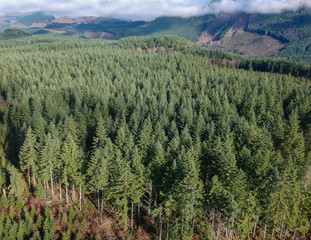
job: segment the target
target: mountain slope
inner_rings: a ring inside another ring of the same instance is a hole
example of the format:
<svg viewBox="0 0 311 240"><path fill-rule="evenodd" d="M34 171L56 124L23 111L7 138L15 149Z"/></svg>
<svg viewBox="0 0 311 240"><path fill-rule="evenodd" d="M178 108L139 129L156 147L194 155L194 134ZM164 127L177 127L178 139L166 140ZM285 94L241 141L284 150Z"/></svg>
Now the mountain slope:
<svg viewBox="0 0 311 240"><path fill-rule="evenodd" d="M224 13L217 15L209 15L197 17L184 18L176 17L161 17L151 21L130 21L108 18L82 17L73 19L67 18L62 18L54 19L54 17L45 13L36 13L22 18L17 23L29 26L25 31L32 34L58 34L69 35L81 38L118 39L130 36L174 35L185 38L207 48L214 49L219 49L247 56L255 56L280 57L297 61L302 61L311 63L311 14L310 10L302 9L300 11L294 12L286 12L278 14L258 14L236 13ZM16 24L11 27L22 27Z"/></svg>
<svg viewBox="0 0 311 240"><path fill-rule="evenodd" d="M52 14L44 12L38 12L24 17L19 20L18 22L21 24L31 27L31 26L36 27L43 27L47 24L53 21L55 18ZM36 24L38 25L32 25L34 24ZM41 24L42 25L39 25L37 24Z"/></svg>

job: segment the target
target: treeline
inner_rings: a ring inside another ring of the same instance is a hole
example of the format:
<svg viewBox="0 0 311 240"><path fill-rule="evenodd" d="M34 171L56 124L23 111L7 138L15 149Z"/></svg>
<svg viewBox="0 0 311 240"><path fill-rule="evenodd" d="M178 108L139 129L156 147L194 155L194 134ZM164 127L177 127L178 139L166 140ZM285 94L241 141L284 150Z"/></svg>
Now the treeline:
<svg viewBox="0 0 311 240"><path fill-rule="evenodd" d="M162 54L137 51L134 39L111 42L35 36L30 38L0 43L0 104L1 134L0 145L2 202L6 196L28 199L29 193L65 207L75 206L76 211L85 211L93 200L101 220L98 225L104 225L104 214L109 214L120 217L119 226L128 238L144 222L149 222L154 228L147 233L154 237L165 239L191 239L195 237L203 239L265 237L282 239L290 236L305 237L309 234L311 191L310 173L311 167L311 85L310 80L282 74L264 73L224 67L214 63L221 52L215 52L214 58L201 53L210 53L195 47L186 46L187 52L177 45L166 45L179 50L178 54L167 52ZM23 215L11 218L7 208L0 206L0 221L17 229L21 221L37 226L37 214L32 221L27 217L30 210L26 203ZM50 232L57 238L65 237L65 232L59 232L52 226L57 213L45 214L40 226L31 231L20 233L29 238L37 236L45 238L44 221L51 223ZM169 41L182 44L184 40L166 37L144 39L151 42L165 43ZM77 228L71 234L93 238ZM104 238L103 231L91 235L95 238ZM82 217L77 222L81 225Z"/></svg>

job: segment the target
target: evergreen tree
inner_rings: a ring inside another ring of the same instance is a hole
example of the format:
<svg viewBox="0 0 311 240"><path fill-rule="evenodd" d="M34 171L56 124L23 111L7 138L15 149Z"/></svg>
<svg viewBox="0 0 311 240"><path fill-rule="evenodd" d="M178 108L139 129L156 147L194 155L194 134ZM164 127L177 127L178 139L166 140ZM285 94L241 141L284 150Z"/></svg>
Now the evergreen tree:
<svg viewBox="0 0 311 240"><path fill-rule="evenodd" d="M49 132L48 135L45 137L43 146L40 152L39 171L41 178L47 181L50 180L51 185L52 197L53 199L54 197L54 174L57 164L59 161L60 145L60 141L55 137L57 136L52 136Z"/></svg>
<svg viewBox="0 0 311 240"><path fill-rule="evenodd" d="M17 197L21 197L22 193L23 194L25 187L26 189L26 184L23 178L22 173L18 172L18 170L13 166L9 166L8 170L10 175L10 184L9 188L10 194L11 194Z"/></svg>
<svg viewBox="0 0 311 240"><path fill-rule="evenodd" d="M37 154L38 156L36 149L36 139L34 135L32 134L32 130L29 126L26 136L25 141L20 150L19 156L21 168L23 170L28 170L28 181L30 186L30 175L32 172L34 188L36 185L36 177L35 177L37 169Z"/></svg>

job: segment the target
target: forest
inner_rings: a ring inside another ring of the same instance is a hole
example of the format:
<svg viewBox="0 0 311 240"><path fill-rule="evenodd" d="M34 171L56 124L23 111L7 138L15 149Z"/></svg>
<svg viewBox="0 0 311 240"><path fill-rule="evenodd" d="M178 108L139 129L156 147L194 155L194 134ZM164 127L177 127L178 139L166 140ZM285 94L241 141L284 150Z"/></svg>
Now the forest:
<svg viewBox="0 0 311 240"><path fill-rule="evenodd" d="M18 39L0 40L0 47L0 239L218 239L310 239L311 203L311 66L282 60L252 59L221 52L204 49L186 40L168 36L124 39L117 41L88 40L59 36L29 36Z"/></svg>

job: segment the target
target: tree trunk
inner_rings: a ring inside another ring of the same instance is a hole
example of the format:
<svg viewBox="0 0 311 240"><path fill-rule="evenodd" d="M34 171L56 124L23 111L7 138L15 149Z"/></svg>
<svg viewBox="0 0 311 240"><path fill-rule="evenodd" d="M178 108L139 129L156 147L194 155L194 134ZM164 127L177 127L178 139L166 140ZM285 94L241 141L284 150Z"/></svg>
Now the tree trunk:
<svg viewBox="0 0 311 240"><path fill-rule="evenodd" d="M30 173L30 168L28 168L28 178L29 188L31 184Z"/></svg>
<svg viewBox="0 0 311 240"><path fill-rule="evenodd" d="M46 182L45 178L43 181L43 182L45 194L47 193ZM41 183L42 183L42 182L41 181Z"/></svg>
<svg viewBox="0 0 311 240"><path fill-rule="evenodd" d="M80 187L79 194L80 194L79 198L79 202L80 212L82 209L82 204L81 206L82 198L82 192L81 179L80 182Z"/></svg>
<svg viewBox="0 0 311 240"><path fill-rule="evenodd" d="M103 217L103 212L104 204L104 200L102 196L101 203L101 223L102 225Z"/></svg>
<svg viewBox="0 0 311 240"><path fill-rule="evenodd" d="M273 240L274 232L274 227L273 229L271 239L272 240Z"/></svg>
<svg viewBox="0 0 311 240"><path fill-rule="evenodd" d="M4 197L6 198L6 191L5 187L2 189Z"/></svg>
<svg viewBox="0 0 311 240"><path fill-rule="evenodd" d="M216 240L220 239L219 238L220 232L220 228L218 227L216 238Z"/></svg>
<svg viewBox="0 0 311 240"><path fill-rule="evenodd" d="M67 206L69 201L68 194L68 187L66 183L66 198Z"/></svg>
<svg viewBox="0 0 311 240"><path fill-rule="evenodd" d="M59 194L60 200L62 203L62 188L60 178L59 180Z"/></svg>
<svg viewBox="0 0 311 240"><path fill-rule="evenodd" d="M131 206L131 228L133 231L133 224L134 226L133 222L134 208L134 204L132 201Z"/></svg>
<svg viewBox="0 0 311 240"><path fill-rule="evenodd" d="M214 227L214 215L213 217L211 229L211 233L210 238L212 240L213 238L213 233L214 229L213 231Z"/></svg>
<svg viewBox="0 0 311 240"><path fill-rule="evenodd" d="M288 229L286 227L285 235L284 236L284 240L286 240L286 236L287 236Z"/></svg>
<svg viewBox="0 0 311 240"><path fill-rule="evenodd" d="M184 217L184 212L182 209L182 220L181 231L181 235L183 235L183 231Z"/></svg>
<svg viewBox="0 0 311 240"><path fill-rule="evenodd" d="M263 240L265 240L266 233L267 227L267 225L265 225L264 232Z"/></svg>
<svg viewBox="0 0 311 240"><path fill-rule="evenodd" d="M96 190L97 196L97 205L99 211L100 209L100 198L99 194L100 194L99 190Z"/></svg>
<svg viewBox="0 0 311 240"><path fill-rule="evenodd" d="M34 188L36 188L36 182L35 173L33 169L32 173L33 171L33 178Z"/></svg>
<svg viewBox="0 0 311 240"><path fill-rule="evenodd" d="M148 183L146 187L147 199L147 206L148 204L147 210L147 214L150 219L151 213L152 198L153 188L152 181Z"/></svg>
<svg viewBox="0 0 311 240"><path fill-rule="evenodd" d="M75 186L73 182L72 187L72 201L75 202Z"/></svg>
<svg viewBox="0 0 311 240"><path fill-rule="evenodd" d="M297 228L295 228L294 235L293 234L293 239L295 240L295 239Z"/></svg>
<svg viewBox="0 0 311 240"><path fill-rule="evenodd" d="M140 219L140 204L141 204L139 201L137 208L138 208L137 211L138 211L137 214L137 218L138 222Z"/></svg>
<svg viewBox="0 0 311 240"><path fill-rule="evenodd" d="M233 236L233 232L234 222L234 218L232 221L229 237L229 240L232 240Z"/></svg>
<svg viewBox="0 0 311 240"><path fill-rule="evenodd" d="M284 214L282 221L282 223L280 233L280 239L282 239L283 228L284 222L286 215Z"/></svg>
<svg viewBox="0 0 311 240"><path fill-rule="evenodd" d="M54 191L53 178L53 174L51 174L51 187L52 195L52 199L54 199Z"/></svg>
<svg viewBox="0 0 311 240"><path fill-rule="evenodd" d="M167 229L166 236L166 240L169 240L169 219L167 222Z"/></svg>
<svg viewBox="0 0 311 240"><path fill-rule="evenodd" d="M256 229L259 218L259 216L257 216L254 227L253 232L252 238L254 238L255 237Z"/></svg>
<svg viewBox="0 0 311 240"><path fill-rule="evenodd" d="M46 180L47 188L47 193L49 193L50 192L48 179Z"/></svg>
<svg viewBox="0 0 311 240"><path fill-rule="evenodd" d="M162 210L161 208L159 215L159 240L163 239L162 238L162 220L161 213L162 215Z"/></svg>

